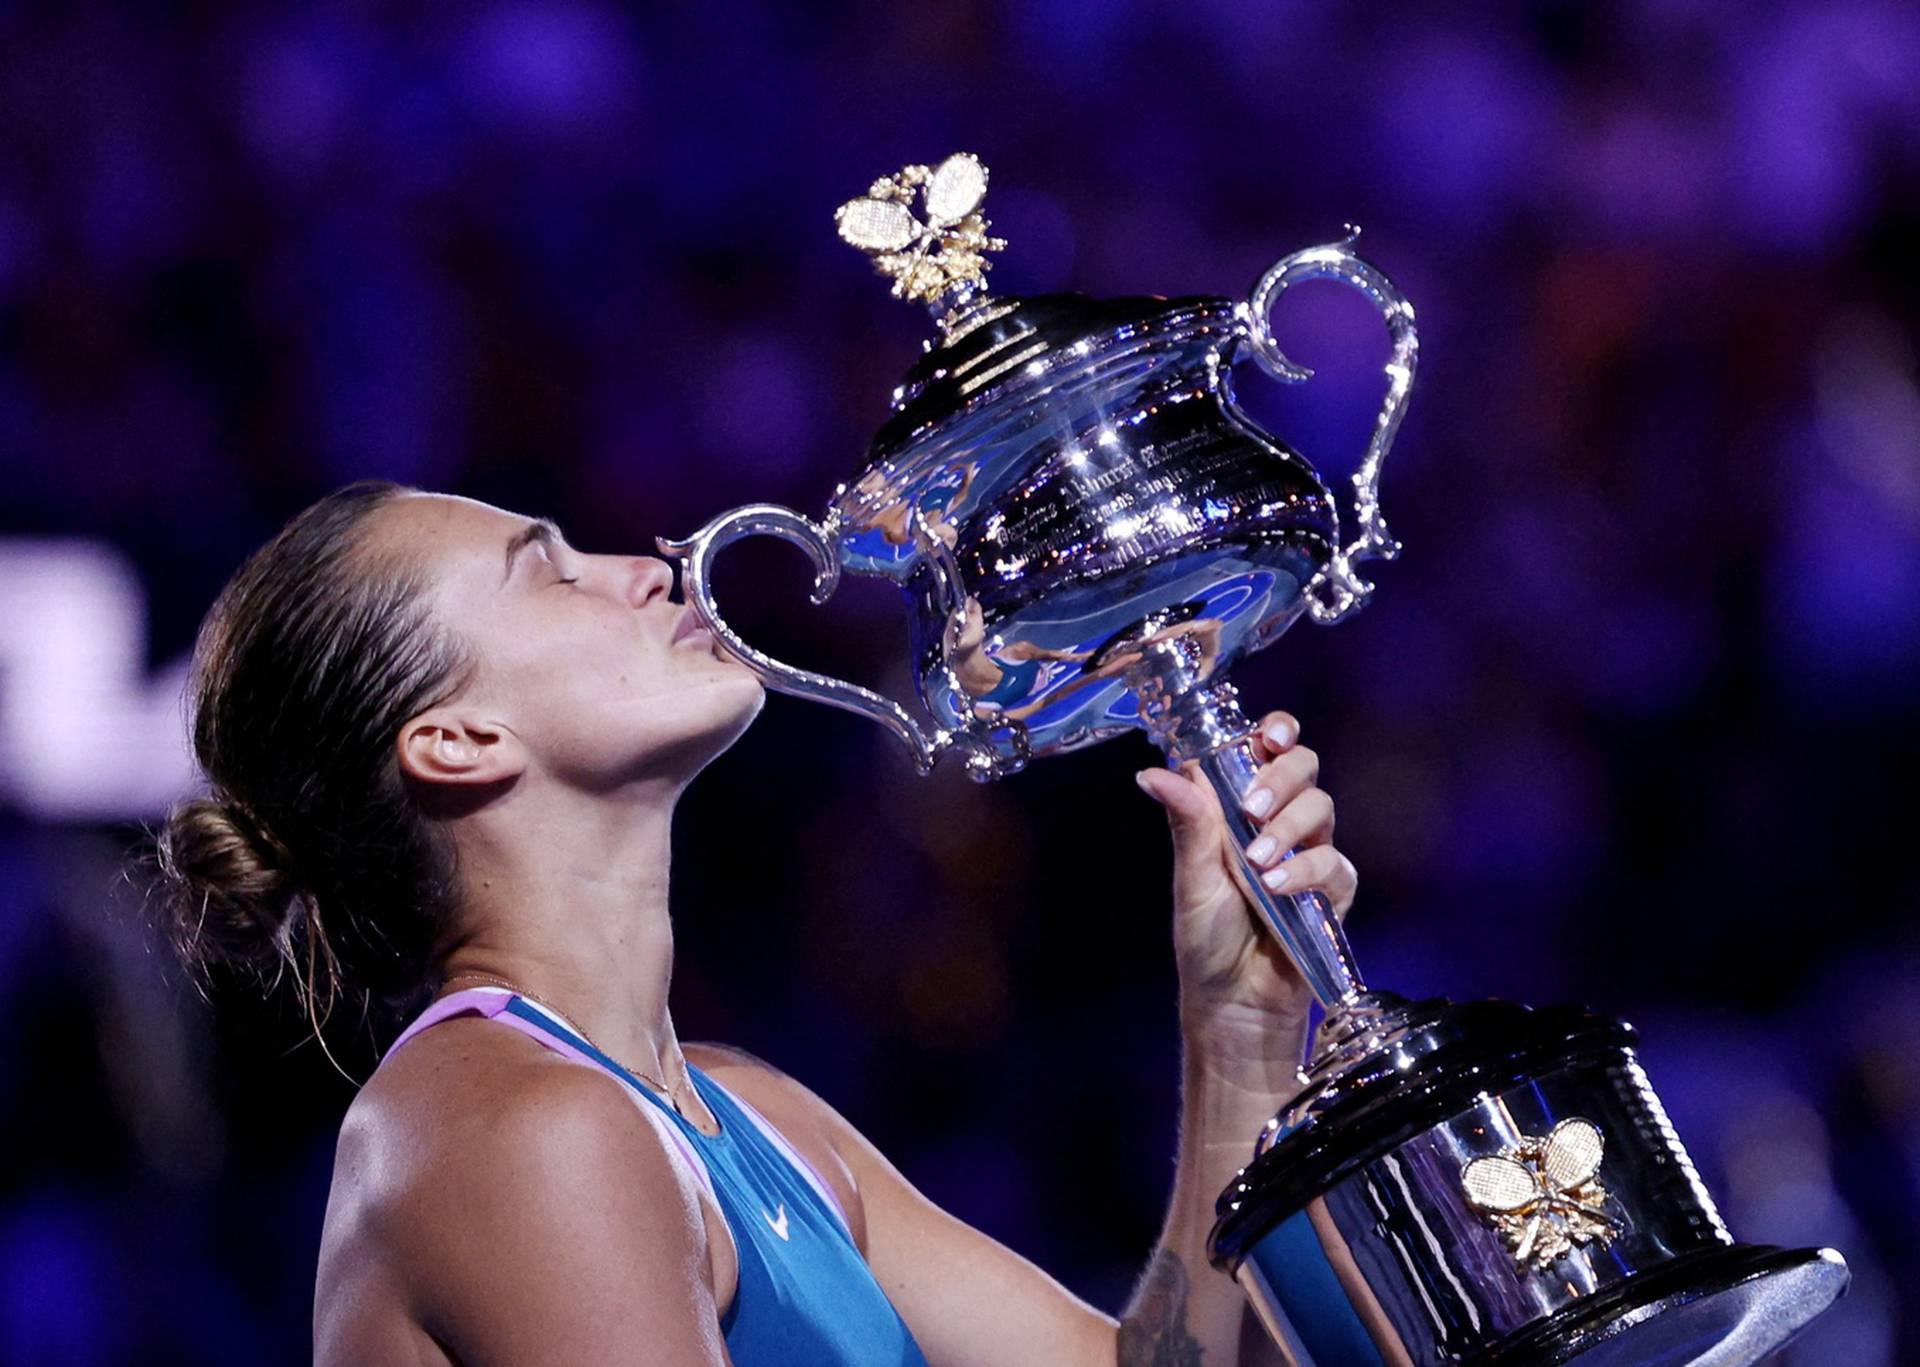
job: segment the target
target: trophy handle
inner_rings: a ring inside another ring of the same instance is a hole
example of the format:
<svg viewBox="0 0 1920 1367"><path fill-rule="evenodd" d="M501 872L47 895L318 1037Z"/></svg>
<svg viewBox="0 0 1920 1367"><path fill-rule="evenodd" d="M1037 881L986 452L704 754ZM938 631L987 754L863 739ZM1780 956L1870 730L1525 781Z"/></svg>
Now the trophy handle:
<svg viewBox="0 0 1920 1367"><path fill-rule="evenodd" d="M812 561L815 577L810 599L817 605L828 601L838 586L841 566L834 544L838 529L837 514L818 524L788 507L754 503L730 510L685 539L656 538L660 552L681 562L683 597L721 644L744 663L771 689L824 703L869 718L884 727L908 747L918 773L928 774L945 751L957 747L967 752L968 774L983 781L1020 768L1025 758L1024 735L1007 737L1012 756L1005 756L991 743L992 728L964 729L923 728L900 704L874 691L834 677L784 664L747 644L723 619L710 589L710 567L715 554L734 542L750 536L771 535L803 549Z"/></svg>
<svg viewBox="0 0 1920 1367"><path fill-rule="evenodd" d="M1401 546L1390 535L1378 502L1379 472L1405 413L1416 368L1418 344L1412 305L1378 269L1352 251L1359 229L1350 227L1348 238L1286 255L1262 276L1241 311L1255 361L1273 377L1292 384L1309 379L1313 370L1289 361L1273 340L1268 317L1283 290L1300 279L1336 279L1364 293L1380 311L1392 339L1392 353L1385 367L1388 385L1364 458L1352 477L1358 537L1346 546L1336 545L1327 564L1307 586L1306 599L1311 616L1322 625L1334 623L1365 603L1374 587L1354 573L1355 564L1371 558L1394 559Z"/></svg>

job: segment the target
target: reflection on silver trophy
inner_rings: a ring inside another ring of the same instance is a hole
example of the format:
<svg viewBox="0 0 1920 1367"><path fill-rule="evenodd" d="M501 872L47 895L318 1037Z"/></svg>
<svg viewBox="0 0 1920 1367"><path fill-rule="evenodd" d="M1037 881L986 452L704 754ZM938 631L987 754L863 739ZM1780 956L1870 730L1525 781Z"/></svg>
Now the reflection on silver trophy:
<svg viewBox="0 0 1920 1367"><path fill-rule="evenodd" d="M767 686L871 716L904 740L923 773L950 749L982 780L1012 774L1031 761L1141 728L1175 765L1195 760L1219 795L1238 850L1254 835L1238 799L1257 769L1229 669L1304 616L1332 624L1368 601L1358 563L1397 554L1377 501L1380 471L1408 402L1418 352L1412 307L1348 239L1284 256L1242 301L1213 297L989 296L985 166L965 154L879 180L837 214L840 236L871 255L897 296L929 305L941 334L904 379L858 475L838 489L820 521L772 504L739 507L663 551L682 560L686 597L724 646L757 670ZM1267 1329L1300 1367L1364 1364L1749 1364L1778 1349L1843 1291L1848 1272L1837 1253L1735 1243L1638 1065L1632 1027L1578 1008L1407 1000L1363 984L1341 926L1319 894L1273 895L1243 866L1247 891L1327 1012L1297 1094L1259 1137L1249 1164L1220 1199L1211 1258L1242 1284ZM802 546L815 564L815 602L832 594L842 570L893 577L908 594L913 673L929 724L878 693L777 662L746 644L724 622L709 590L712 557L734 540L764 533ZM1274 345L1268 314L1291 284L1331 278L1359 290L1378 308L1390 338L1386 393L1345 512L1310 463L1250 420L1233 398L1233 365L1243 358L1286 383L1310 377Z"/></svg>

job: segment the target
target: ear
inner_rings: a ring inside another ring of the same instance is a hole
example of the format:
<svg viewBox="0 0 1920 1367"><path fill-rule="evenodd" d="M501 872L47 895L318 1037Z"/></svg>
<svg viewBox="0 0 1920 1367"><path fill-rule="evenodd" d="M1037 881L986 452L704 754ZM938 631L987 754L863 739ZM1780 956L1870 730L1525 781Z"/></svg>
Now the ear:
<svg viewBox="0 0 1920 1367"><path fill-rule="evenodd" d="M437 785L489 785L516 777L526 769L527 753L516 735L502 724L448 708L433 708L404 724L396 743L399 763L404 774L413 779Z"/></svg>

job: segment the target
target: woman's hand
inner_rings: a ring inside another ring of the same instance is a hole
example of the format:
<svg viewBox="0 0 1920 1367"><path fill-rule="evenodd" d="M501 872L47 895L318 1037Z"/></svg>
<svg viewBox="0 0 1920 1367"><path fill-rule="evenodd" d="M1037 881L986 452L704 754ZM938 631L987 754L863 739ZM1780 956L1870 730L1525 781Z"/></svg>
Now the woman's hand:
<svg viewBox="0 0 1920 1367"><path fill-rule="evenodd" d="M1174 841L1174 939L1180 978L1182 1017L1190 1029L1239 1028L1293 1030L1303 1024L1312 1001L1309 989L1261 920L1235 876L1229 833L1214 791L1191 762L1178 772L1158 767L1138 774L1139 785L1166 808ZM1242 805L1262 825L1249 851L1262 874L1282 877L1279 896L1316 889L1328 897L1337 916L1344 917L1354 898L1357 876L1353 864L1331 844L1335 815L1332 800L1317 784L1318 756L1298 743L1299 725L1289 713L1275 711L1262 719L1253 742L1263 767ZM1281 856L1298 845L1299 852L1284 861ZM1260 793L1270 795L1262 811Z"/></svg>

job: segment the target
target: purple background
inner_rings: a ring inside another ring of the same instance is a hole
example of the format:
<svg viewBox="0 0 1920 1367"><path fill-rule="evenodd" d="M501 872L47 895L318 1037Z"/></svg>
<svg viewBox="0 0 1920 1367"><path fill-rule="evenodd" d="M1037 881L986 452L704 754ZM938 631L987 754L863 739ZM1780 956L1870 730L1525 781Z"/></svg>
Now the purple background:
<svg viewBox="0 0 1920 1367"><path fill-rule="evenodd" d="M149 604L148 668L178 660L219 585L287 515L347 479L380 474L555 516L583 548L639 551L738 502L775 499L815 512L857 460L927 327L833 237L831 210L878 174L965 147L995 169L996 290L1237 294L1278 255L1365 224L1364 248L1418 305L1423 367L1383 499L1406 550L1367 611L1333 634L1302 627L1239 675L1251 703L1300 715L1363 882L1351 924L1368 977L1406 992L1586 1000L1639 1023L1651 1075L1741 1238L1841 1246L1857 1286L1790 1360L1867 1367L1920 1360L1920 1317L1901 1304L1920 1271L1920 960L1912 789L1920 635L1920 271L1920 10L1890 2L1399 5L1041 0L1000 6L704 4L648 16L601 4L0 6L0 541L88 537L128 556ZM676 868L680 1029L758 1051L842 1108L932 1197L1117 1313L1152 1242L1168 1187L1177 1059L1162 817L1129 782L1149 748L1119 741L982 790L953 772L918 782L877 729L779 697L686 801ZM143 941L117 872L138 828L0 805L0 1362L254 1364L307 1354L314 1259L337 1125L351 1094L288 1011L224 992L209 1011ZM1247 372L1249 405L1332 476L1351 467L1378 401L1385 336L1361 299L1318 285L1287 299L1279 336L1319 377L1287 393ZM742 551L720 586L745 631L775 651L900 691L905 621L891 588L853 584L825 611L806 607L798 556ZM335 1052L363 1074L374 1054L341 1020Z"/></svg>

